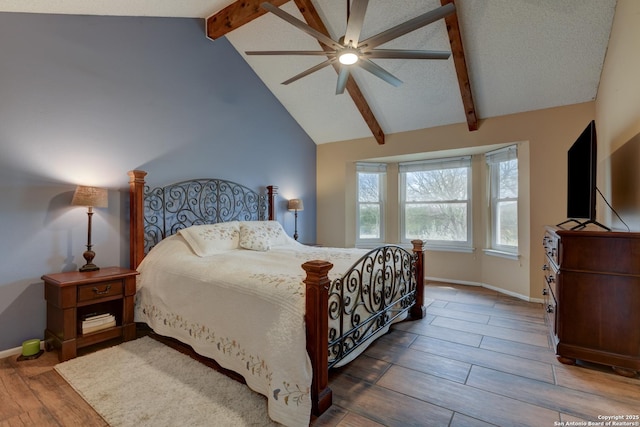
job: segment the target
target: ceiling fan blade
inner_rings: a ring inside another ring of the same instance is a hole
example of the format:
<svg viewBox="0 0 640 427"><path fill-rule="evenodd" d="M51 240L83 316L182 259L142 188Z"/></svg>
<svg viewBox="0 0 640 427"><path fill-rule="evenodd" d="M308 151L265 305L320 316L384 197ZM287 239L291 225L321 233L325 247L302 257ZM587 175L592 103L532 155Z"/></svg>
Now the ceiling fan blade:
<svg viewBox="0 0 640 427"><path fill-rule="evenodd" d="M347 81L350 73L349 68L349 66L343 65L341 65L336 87L336 95L341 94L343 94L346 87Z"/></svg>
<svg viewBox="0 0 640 427"><path fill-rule="evenodd" d="M264 1L261 5L262 8L267 10L301 30L315 38L322 43L334 49L339 49L343 47L341 45L324 34L316 30L307 24L275 6Z"/></svg>
<svg viewBox="0 0 640 427"><path fill-rule="evenodd" d="M334 57L329 59L306 70L287 80L281 83L284 85L287 85L302 78L331 64L338 59Z"/></svg>
<svg viewBox="0 0 640 427"><path fill-rule="evenodd" d="M448 59L452 53L445 51L437 51L415 50L376 49L364 53L366 58L404 59Z"/></svg>
<svg viewBox="0 0 640 427"><path fill-rule="evenodd" d="M357 47L364 20L365 13L368 5L368 0L353 0L344 38L344 43L347 47L350 43L353 48Z"/></svg>
<svg viewBox="0 0 640 427"><path fill-rule="evenodd" d="M450 14L455 12L455 5L452 3L448 3L447 5L443 6L412 19L373 36L361 42L360 45L362 50L370 50L380 45L420 28L436 21Z"/></svg>
<svg viewBox="0 0 640 427"><path fill-rule="evenodd" d="M400 86L403 82L397 78L390 73L371 61L362 57L357 64L362 68L383 80L392 85L396 87Z"/></svg>
<svg viewBox="0 0 640 427"><path fill-rule="evenodd" d="M334 56L337 54L333 52L321 51L245 51L245 55L298 55L321 56Z"/></svg>

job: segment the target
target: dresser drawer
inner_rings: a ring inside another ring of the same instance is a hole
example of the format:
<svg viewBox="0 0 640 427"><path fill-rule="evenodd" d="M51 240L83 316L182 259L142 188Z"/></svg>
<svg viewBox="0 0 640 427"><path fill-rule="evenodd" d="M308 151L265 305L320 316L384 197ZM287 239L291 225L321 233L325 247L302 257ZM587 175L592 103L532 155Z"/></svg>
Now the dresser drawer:
<svg viewBox="0 0 640 427"><path fill-rule="evenodd" d="M547 289L556 297L558 293L557 290L557 283L558 275L552 269L549 271L545 272L545 280Z"/></svg>
<svg viewBox="0 0 640 427"><path fill-rule="evenodd" d="M543 241L543 245L546 256L550 263L556 266L560 266L559 251L559 241L558 236L549 232L546 232Z"/></svg>
<svg viewBox="0 0 640 427"><path fill-rule="evenodd" d="M552 333L551 337L554 341L554 351L557 344L558 326L557 301L554 294L551 291L545 300L545 311L547 319L547 323Z"/></svg>
<svg viewBox="0 0 640 427"><path fill-rule="evenodd" d="M122 280L116 280L112 281L108 281L92 284L83 285L77 287L77 301L80 302L90 301L104 298L123 295L123 284Z"/></svg>

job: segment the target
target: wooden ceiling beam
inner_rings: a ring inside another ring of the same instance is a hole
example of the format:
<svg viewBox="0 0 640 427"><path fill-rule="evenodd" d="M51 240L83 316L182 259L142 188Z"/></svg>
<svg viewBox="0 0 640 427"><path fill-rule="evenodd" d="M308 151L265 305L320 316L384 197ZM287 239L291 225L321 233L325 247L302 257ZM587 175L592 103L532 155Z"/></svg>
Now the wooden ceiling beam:
<svg viewBox="0 0 640 427"><path fill-rule="evenodd" d="M259 6L266 0L238 0L206 19L206 27L207 37L215 40L268 12ZM288 2L290 0L269 0L268 2L278 7Z"/></svg>
<svg viewBox="0 0 640 427"><path fill-rule="evenodd" d="M464 109L469 130L474 131L478 129L478 121L462 43L457 12L445 17L445 20ZM207 19L206 24L207 36L212 39L216 39L266 13L259 5L266 0L238 0ZM378 144L385 144L385 135L353 77L349 75L346 87L356 106L372 133ZM328 31L310 0L293 0L309 25L328 36ZM272 5L279 7L290 0L268 0ZM441 0L443 6L456 0ZM324 50L330 50L325 45L319 43ZM335 69L339 72L339 64L334 64Z"/></svg>
<svg viewBox="0 0 640 427"><path fill-rule="evenodd" d="M478 120L474 103L464 52L457 15L457 10L456 12L444 18L450 42L454 64L460 89L464 109L469 131L474 131L478 129ZM454 0L440 0L443 6L450 3L454 3Z"/></svg>

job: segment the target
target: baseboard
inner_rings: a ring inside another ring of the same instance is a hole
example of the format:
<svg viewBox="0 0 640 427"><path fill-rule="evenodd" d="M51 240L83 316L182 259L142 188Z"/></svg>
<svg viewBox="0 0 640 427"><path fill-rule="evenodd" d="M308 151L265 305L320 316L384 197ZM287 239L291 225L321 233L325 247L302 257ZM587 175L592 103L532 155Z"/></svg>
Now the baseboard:
<svg viewBox="0 0 640 427"><path fill-rule="evenodd" d="M531 298L525 295L520 294L515 292L508 291L504 289L484 283L478 282L464 281L447 279L432 277L426 277L425 280L430 281L445 283L449 283L470 286L477 286L482 287L510 296L529 302L538 303L542 303L545 301L543 299L535 298Z"/></svg>
<svg viewBox="0 0 640 427"><path fill-rule="evenodd" d="M541 299L536 299L528 297L528 296L513 292L505 290L501 288L486 284L481 285L488 289L490 289L496 291L500 293L514 297L528 302L538 303L542 303L544 301Z"/></svg>
<svg viewBox="0 0 640 427"><path fill-rule="evenodd" d="M430 281L442 283L447 283L463 285L472 286L478 286L482 287L483 285L482 283L476 282L466 281L447 279L443 278L431 277L425 277L425 281Z"/></svg>
<svg viewBox="0 0 640 427"><path fill-rule="evenodd" d="M13 356L16 355L21 355L22 353L22 346L21 346L9 349L0 351L0 359ZM41 340L40 345L40 350L44 349L44 341Z"/></svg>

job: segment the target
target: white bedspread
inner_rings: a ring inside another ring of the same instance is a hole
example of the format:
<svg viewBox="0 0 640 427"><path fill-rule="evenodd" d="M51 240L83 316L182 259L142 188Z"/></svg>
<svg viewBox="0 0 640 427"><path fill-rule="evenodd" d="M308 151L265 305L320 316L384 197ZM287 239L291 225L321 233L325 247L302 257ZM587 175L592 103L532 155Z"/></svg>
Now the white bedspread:
<svg viewBox="0 0 640 427"><path fill-rule="evenodd" d="M301 266L306 260L321 259L335 264L329 275L332 281L345 271L367 251L355 249L318 248L301 245L293 240L288 244L274 247L265 252L239 249L207 257L196 257L181 236L175 235L164 240L148 254L138 268L139 272L136 300L135 320L146 323L159 334L175 338L192 346L196 352L216 360L221 366L239 373L245 378L248 386L267 397L270 418L287 426L305 426L309 424L311 407L310 394L312 371L306 348L304 317L304 283L305 273Z"/></svg>

